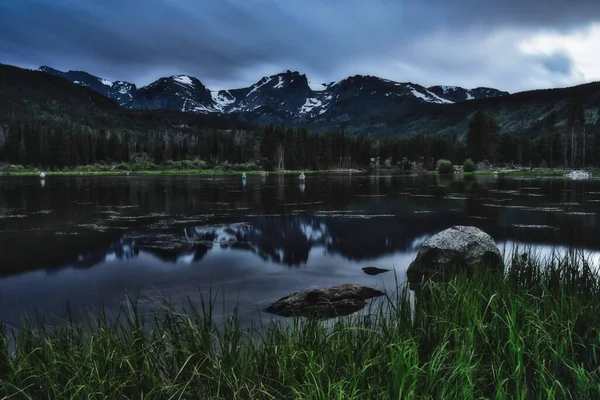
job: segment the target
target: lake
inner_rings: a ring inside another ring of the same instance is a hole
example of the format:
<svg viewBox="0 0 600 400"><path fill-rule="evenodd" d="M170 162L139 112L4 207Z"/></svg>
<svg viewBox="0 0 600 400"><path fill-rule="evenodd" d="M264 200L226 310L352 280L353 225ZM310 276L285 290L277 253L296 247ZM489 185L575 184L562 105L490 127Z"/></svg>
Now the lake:
<svg viewBox="0 0 600 400"><path fill-rule="evenodd" d="M238 176L187 175L183 176L47 177L43 183L35 177L0 177L0 320L19 325L22 316L40 314L48 320L64 314L68 302L71 308L90 312L104 307L111 316L126 300L127 293L139 296L141 306L150 311L163 296L180 305L186 297L197 303L201 296L216 295L215 314L217 320L236 307L244 325L254 320L268 321L276 317L260 311L271 302L298 290L349 283L389 288L404 281L406 269L424 239L452 225L474 225L491 234L501 249L511 250L515 245L529 246L546 255L554 248L581 248L595 258L599 249L600 180L541 179L537 180L480 176L470 178L381 174L309 174L303 183L295 175L249 175L245 182ZM366 275L361 269L370 265L396 271L374 276Z"/></svg>

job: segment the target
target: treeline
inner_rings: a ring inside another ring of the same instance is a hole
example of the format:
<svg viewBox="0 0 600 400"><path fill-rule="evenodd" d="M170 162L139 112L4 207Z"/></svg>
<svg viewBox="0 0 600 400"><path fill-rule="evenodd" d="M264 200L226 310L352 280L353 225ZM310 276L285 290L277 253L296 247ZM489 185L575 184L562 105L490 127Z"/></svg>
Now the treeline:
<svg viewBox="0 0 600 400"><path fill-rule="evenodd" d="M434 168L436 160L444 158L458 164L469 158L477 162L487 160L492 163L515 163L528 166L564 166L576 168L589 165L600 165L598 132L587 129L585 114L581 106L573 106L566 124L557 124L557 114L550 114L544 121L544 127L538 135L511 135L503 133L499 122L481 112L474 113L464 137L432 136L416 136L412 138L353 136L340 132L321 134L312 134L306 130L269 126L263 129L206 129L195 126L181 125L170 129L144 130L110 128L94 129L88 126L72 123L67 119L13 118L8 124L0 125L0 162L12 164L59 169L81 165L136 162L139 158L158 164L189 159L200 159L213 166L226 162L232 164L253 163L266 170L285 169L323 169L380 166L407 168L410 162L423 162L425 168Z"/></svg>
<svg viewBox="0 0 600 400"><path fill-rule="evenodd" d="M60 169L81 165L136 162L142 160L158 164L189 159L202 159L210 166L226 163L234 164L255 163L265 169L317 169L346 168L369 165L373 146L369 139L349 136L343 133L313 134L303 130L268 127L261 131L237 129L223 130L183 126L162 132L149 130L142 132L129 130L103 129L97 130L63 121L20 119L0 127L0 161L11 164Z"/></svg>
<svg viewBox="0 0 600 400"><path fill-rule="evenodd" d="M470 121L465 140L466 156L476 161L487 160L494 163L505 163L514 162L519 164L532 166L577 168L600 165L600 140L598 126L592 124L587 120L584 108L580 103L573 103L566 116L561 116L556 112L549 113L541 122L540 128L534 133L518 135L503 134L498 121L478 111Z"/></svg>

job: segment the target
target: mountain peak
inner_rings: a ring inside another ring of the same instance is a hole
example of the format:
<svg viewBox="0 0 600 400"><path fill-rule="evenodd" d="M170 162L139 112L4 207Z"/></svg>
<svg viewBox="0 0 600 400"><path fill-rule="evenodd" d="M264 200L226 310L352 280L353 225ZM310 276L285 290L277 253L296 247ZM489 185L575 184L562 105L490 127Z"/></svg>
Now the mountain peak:
<svg viewBox="0 0 600 400"><path fill-rule="evenodd" d="M288 76L301 76L305 74L302 74L298 71L294 71L287 69L289 70L285 70L273 76L287 75Z"/></svg>
<svg viewBox="0 0 600 400"><path fill-rule="evenodd" d="M42 66L37 69L42 72L56 75L58 74L62 74L65 72L46 66Z"/></svg>

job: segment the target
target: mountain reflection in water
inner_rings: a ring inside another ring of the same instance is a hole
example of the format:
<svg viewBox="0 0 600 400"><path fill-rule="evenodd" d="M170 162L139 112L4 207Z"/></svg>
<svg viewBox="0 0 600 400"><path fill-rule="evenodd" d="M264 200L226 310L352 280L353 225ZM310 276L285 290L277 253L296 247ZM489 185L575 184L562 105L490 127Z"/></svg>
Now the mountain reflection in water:
<svg viewBox="0 0 600 400"><path fill-rule="evenodd" d="M124 289L137 288L166 295L197 294L198 286L225 285L235 292L230 295L252 309L295 291L314 286L353 283L372 285L395 285L393 273L369 277L361 269L367 265L395 269L400 282L412 257L427 237L453 225L475 225L487 231L499 244L531 245L546 252L554 246L572 246L596 252L599 248L600 181L533 180L480 177L469 179L454 177L346 174L310 175L301 183L296 176L249 176L244 182L238 177L171 176L117 177L48 177L43 188L36 179L0 177L0 320L40 306L48 313L56 312L68 300L82 308L121 303Z"/></svg>

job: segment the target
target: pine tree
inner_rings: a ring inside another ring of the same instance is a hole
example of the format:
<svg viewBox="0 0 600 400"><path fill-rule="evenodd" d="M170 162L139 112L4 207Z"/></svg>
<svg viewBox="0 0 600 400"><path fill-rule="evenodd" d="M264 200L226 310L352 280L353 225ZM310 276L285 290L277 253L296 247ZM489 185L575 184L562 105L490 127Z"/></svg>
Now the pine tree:
<svg viewBox="0 0 600 400"><path fill-rule="evenodd" d="M17 164L23 165L27 164L27 150L25 140L25 135L21 132L18 148L17 160Z"/></svg>

